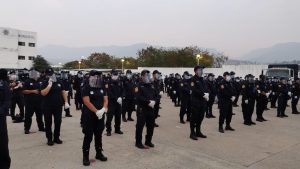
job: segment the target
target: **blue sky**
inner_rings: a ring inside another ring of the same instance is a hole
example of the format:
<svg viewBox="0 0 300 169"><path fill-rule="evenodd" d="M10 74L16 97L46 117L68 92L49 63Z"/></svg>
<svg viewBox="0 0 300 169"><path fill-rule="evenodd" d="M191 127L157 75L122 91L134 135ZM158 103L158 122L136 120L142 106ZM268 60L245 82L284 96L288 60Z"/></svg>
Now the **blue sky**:
<svg viewBox="0 0 300 169"><path fill-rule="evenodd" d="M300 12L299 8L300 4L300 0L8 0L0 0L0 26L29 30L38 32L38 38L39 46L51 44L73 47L95 46L118 45L128 45L138 43L146 43L155 45L170 46L182 46L197 45L202 47L213 48L223 52L231 57L239 57L253 49L260 48L269 47L276 43L293 42L300 42Z"/></svg>

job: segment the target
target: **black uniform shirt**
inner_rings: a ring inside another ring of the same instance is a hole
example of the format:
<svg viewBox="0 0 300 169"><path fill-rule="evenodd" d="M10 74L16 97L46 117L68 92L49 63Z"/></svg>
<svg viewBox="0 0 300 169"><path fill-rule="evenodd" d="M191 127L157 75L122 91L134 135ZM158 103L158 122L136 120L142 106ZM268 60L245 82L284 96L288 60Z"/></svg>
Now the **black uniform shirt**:
<svg viewBox="0 0 300 169"><path fill-rule="evenodd" d="M107 89L105 88L93 88L88 85L85 85L82 89L82 97L86 97L87 96L90 98L90 102L94 105L97 110L100 110L103 106L104 96L107 96ZM85 109L89 110L85 105L84 106Z"/></svg>
<svg viewBox="0 0 300 169"><path fill-rule="evenodd" d="M62 82L60 81L56 81L58 82L53 82L52 86L49 92L45 97L44 95L43 102L43 106L49 107L56 106L62 106L64 102L63 100L62 91L64 90L64 86ZM44 82L43 80L42 90L46 88L48 86L48 82L46 79Z"/></svg>

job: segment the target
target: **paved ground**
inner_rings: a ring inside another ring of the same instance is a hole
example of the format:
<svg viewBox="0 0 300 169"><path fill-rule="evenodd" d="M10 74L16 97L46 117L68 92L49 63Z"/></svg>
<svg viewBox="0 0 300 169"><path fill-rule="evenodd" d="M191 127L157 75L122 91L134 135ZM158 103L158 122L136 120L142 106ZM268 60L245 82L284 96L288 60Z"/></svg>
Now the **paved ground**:
<svg viewBox="0 0 300 169"><path fill-rule="evenodd" d="M236 131L223 134L218 133L218 119L204 119L203 125L203 132L209 138L196 141L189 139L189 124L180 124L178 116L179 108L175 108L165 95L162 101L162 108L160 112L161 116L158 120L160 127L155 129L153 143L157 146L153 149L141 150L135 148L134 144L135 122L128 122L121 125L125 135L117 135L113 134L110 138L103 134L103 142L105 153L108 158L108 162L103 162L97 161L93 162L89 168L116 169L164 169L168 168L177 169L241 169L247 168L252 169L299 169L300 163L300 115L291 115L291 108L287 108L288 118L282 119L275 117L276 113L275 109L265 112L265 116L269 121L249 127L242 124L242 116L240 108L234 108L235 115L232 124ZM78 169L83 168L81 148L83 135L79 123L80 112L72 109L73 118L63 118L61 137L65 144L50 147L46 145L45 133L38 132L28 135L23 135L23 124L12 124L9 118L8 123L10 143L10 151L12 159L12 169ZM36 123L34 120L32 131L37 131ZM93 160L95 153L92 146L91 156ZM213 113L218 116L218 111L216 108Z"/></svg>

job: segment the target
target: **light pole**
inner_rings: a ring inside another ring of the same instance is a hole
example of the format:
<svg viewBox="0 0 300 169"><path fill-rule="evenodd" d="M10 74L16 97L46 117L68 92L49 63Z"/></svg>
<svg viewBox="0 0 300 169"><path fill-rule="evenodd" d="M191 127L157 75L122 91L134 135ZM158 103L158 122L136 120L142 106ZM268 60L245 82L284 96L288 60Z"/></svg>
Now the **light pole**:
<svg viewBox="0 0 300 169"><path fill-rule="evenodd" d="M126 60L122 59L121 58L122 68L122 73L124 73L124 61Z"/></svg>
<svg viewBox="0 0 300 169"><path fill-rule="evenodd" d="M79 68L80 70L81 63L80 59L78 62Z"/></svg>
<svg viewBox="0 0 300 169"><path fill-rule="evenodd" d="M201 64L200 63L200 60L204 57L200 54L197 54L196 57L197 61L197 65Z"/></svg>
<svg viewBox="0 0 300 169"><path fill-rule="evenodd" d="M61 71L62 65L62 63L61 62L57 63L59 64L59 71Z"/></svg>

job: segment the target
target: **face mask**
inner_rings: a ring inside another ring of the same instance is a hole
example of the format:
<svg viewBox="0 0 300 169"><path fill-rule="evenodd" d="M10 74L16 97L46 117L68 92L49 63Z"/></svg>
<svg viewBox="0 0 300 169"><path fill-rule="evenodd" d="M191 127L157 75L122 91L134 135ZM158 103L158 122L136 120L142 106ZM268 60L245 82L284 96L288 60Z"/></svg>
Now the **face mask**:
<svg viewBox="0 0 300 169"><path fill-rule="evenodd" d="M208 79L209 81L213 81L214 80L212 76L211 75Z"/></svg>
<svg viewBox="0 0 300 169"><path fill-rule="evenodd" d="M254 83L255 82L253 78L249 78L249 83Z"/></svg>
<svg viewBox="0 0 300 169"><path fill-rule="evenodd" d="M79 78L83 78L83 74L77 74L78 79Z"/></svg>
<svg viewBox="0 0 300 169"><path fill-rule="evenodd" d="M288 84L291 85L292 85L292 81L288 81Z"/></svg>
<svg viewBox="0 0 300 169"><path fill-rule="evenodd" d="M132 74L128 74L125 76L129 79L133 78L132 77Z"/></svg>
<svg viewBox="0 0 300 169"><path fill-rule="evenodd" d="M144 75L144 79L143 77L144 83L150 83L151 81L150 75Z"/></svg>
<svg viewBox="0 0 300 169"><path fill-rule="evenodd" d="M17 75L13 74L9 76L9 80L14 81L18 80L18 79Z"/></svg>
<svg viewBox="0 0 300 169"><path fill-rule="evenodd" d="M234 79L235 77L235 75L231 75L231 79Z"/></svg>
<svg viewBox="0 0 300 169"><path fill-rule="evenodd" d="M35 79L36 81L39 77L40 79L40 73L39 72L35 70L31 70L29 73L29 78L31 79Z"/></svg>
<svg viewBox="0 0 300 169"><path fill-rule="evenodd" d="M286 80L282 80L282 82L285 86L287 83L287 81Z"/></svg>
<svg viewBox="0 0 300 169"><path fill-rule="evenodd" d="M68 74L62 74L62 79L67 80L68 78Z"/></svg>
<svg viewBox="0 0 300 169"><path fill-rule="evenodd" d="M225 79L228 83L231 79L231 77L227 75L225 78Z"/></svg>
<svg viewBox="0 0 300 169"><path fill-rule="evenodd" d="M240 82L240 80L238 79L236 79L236 82Z"/></svg>
<svg viewBox="0 0 300 169"><path fill-rule="evenodd" d="M112 75L111 79L114 80L118 80L118 76L116 75Z"/></svg>
<svg viewBox="0 0 300 169"><path fill-rule="evenodd" d="M199 77L202 77L203 72L201 71L203 70L199 69L196 71L196 75Z"/></svg>
<svg viewBox="0 0 300 169"><path fill-rule="evenodd" d="M89 83L90 87L95 88L100 88L101 86L101 77L100 79L97 75L95 76L90 76L89 79Z"/></svg>
<svg viewBox="0 0 300 169"><path fill-rule="evenodd" d="M48 78L52 80L52 82L57 82L57 78L55 74L52 75Z"/></svg>
<svg viewBox="0 0 300 169"><path fill-rule="evenodd" d="M190 76L188 75L184 75L184 79L188 80L189 78L190 80Z"/></svg>

